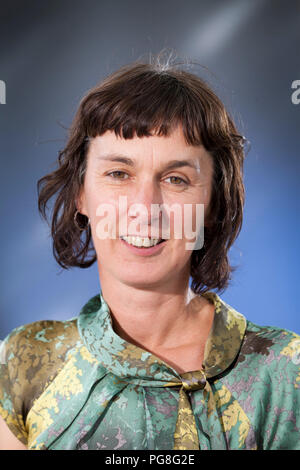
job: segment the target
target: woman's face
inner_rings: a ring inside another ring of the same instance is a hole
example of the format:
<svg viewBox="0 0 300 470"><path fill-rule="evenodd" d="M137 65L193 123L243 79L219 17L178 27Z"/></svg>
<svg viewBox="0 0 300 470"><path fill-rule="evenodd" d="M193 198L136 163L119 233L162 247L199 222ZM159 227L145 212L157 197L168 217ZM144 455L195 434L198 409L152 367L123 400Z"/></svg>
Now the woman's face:
<svg viewBox="0 0 300 470"><path fill-rule="evenodd" d="M210 198L213 173L213 166L210 154L201 146L194 147L186 144L181 127L179 126L167 137L159 136L125 139L116 136L112 130L91 140L88 152L85 179L77 206L78 210L89 217L93 241L97 256L100 279L106 276L115 281L140 288L153 288L172 282L188 280L189 276L192 251L192 242L196 242L195 232L201 225L203 234L203 219L206 215ZM143 248L133 247L129 242L142 242L137 240L124 241L119 237L139 234L144 238L154 236L167 240L153 248ZM200 209L197 215L196 203Z"/></svg>

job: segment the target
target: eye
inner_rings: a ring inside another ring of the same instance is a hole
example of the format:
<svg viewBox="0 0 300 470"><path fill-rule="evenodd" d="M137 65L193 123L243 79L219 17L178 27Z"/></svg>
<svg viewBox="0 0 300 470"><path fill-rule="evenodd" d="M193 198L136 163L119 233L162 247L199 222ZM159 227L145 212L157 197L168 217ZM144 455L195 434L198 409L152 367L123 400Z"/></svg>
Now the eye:
<svg viewBox="0 0 300 470"><path fill-rule="evenodd" d="M172 183L171 184L179 186L186 185L189 183L182 178L177 176L171 176L165 179L171 179L175 180L174 179L178 181L179 179L179 184L178 182Z"/></svg>
<svg viewBox="0 0 300 470"><path fill-rule="evenodd" d="M116 175L116 174L120 176L121 173L121 176L124 175L128 176L127 173L126 173L122 171L116 170L118 171L114 171L107 174L107 176L109 176L114 179L128 179L126 178L116 176L112 176L112 175Z"/></svg>

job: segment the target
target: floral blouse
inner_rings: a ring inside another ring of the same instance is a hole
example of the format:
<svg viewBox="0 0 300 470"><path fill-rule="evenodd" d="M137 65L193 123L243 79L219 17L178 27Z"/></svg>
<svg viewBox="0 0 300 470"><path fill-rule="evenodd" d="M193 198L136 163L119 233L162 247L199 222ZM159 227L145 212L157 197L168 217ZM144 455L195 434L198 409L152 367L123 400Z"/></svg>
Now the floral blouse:
<svg viewBox="0 0 300 470"><path fill-rule="evenodd" d="M275 327L255 325L212 292L201 294L215 305L214 321L205 348L203 367L199 370L180 374L168 364L153 354L124 340L115 333L109 308L101 292L86 303L77 317L65 321L43 320L27 324L14 329L5 339L0 352L0 414L16 437L32 450L63 449L155 450L290 449L300 449L300 336L290 331Z"/></svg>

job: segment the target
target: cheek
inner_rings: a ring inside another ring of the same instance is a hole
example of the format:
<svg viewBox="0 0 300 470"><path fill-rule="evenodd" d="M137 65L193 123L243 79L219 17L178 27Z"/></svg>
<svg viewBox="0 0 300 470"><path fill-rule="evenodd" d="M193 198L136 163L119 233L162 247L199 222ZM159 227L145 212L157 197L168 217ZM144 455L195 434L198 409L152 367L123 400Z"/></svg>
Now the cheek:
<svg viewBox="0 0 300 470"><path fill-rule="evenodd" d="M92 181L86 184L85 197L87 207L89 214L90 219L93 220L99 216L102 210L103 213L104 208L108 207L115 208L117 205L116 197L113 191L109 190L103 185L96 184L94 181Z"/></svg>
<svg viewBox="0 0 300 470"><path fill-rule="evenodd" d="M103 245L103 243L107 243L108 238L116 238L116 234L118 210L117 205L113 198L109 197L104 191L100 193L99 188L93 192L93 187L91 187L86 198L86 203L90 221L93 241L95 246Z"/></svg>
<svg viewBox="0 0 300 470"><path fill-rule="evenodd" d="M185 252L185 258L191 256L193 250L197 250L202 248L204 240L204 232L205 212L207 204L204 203L204 198L193 198L193 202L191 199L182 206L182 215L181 220L182 228L181 245L180 249L183 249Z"/></svg>

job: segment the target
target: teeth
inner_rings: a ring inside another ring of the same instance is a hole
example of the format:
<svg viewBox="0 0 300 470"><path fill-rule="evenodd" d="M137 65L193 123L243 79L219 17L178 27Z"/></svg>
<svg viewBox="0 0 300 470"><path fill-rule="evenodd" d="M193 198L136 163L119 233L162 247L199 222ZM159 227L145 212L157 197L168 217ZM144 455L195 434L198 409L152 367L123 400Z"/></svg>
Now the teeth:
<svg viewBox="0 0 300 470"><path fill-rule="evenodd" d="M126 237L125 236L120 238L124 239L127 243L139 247L149 247L154 246L160 242L160 239L152 238L154 239L137 237L130 236Z"/></svg>

